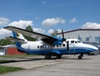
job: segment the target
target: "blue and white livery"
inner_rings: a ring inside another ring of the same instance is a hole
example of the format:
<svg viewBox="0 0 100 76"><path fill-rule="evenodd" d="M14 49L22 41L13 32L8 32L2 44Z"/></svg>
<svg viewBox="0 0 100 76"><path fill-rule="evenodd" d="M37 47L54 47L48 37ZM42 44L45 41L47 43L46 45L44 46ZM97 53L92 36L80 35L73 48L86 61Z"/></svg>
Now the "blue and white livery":
<svg viewBox="0 0 100 76"><path fill-rule="evenodd" d="M87 44L82 43L82 42L77 39L66 39L65 40L64 35L62 30L62 37L64 38L54 37L53 37L46 35L34 32L29 31L19 28L11 26L8 26L4 28L12 31L13 31L13 37L10 36L8 37L7 38L12 40L16 42L16 45L18 49L20 52L24 52L30 54L34 54L45 55L45 59L50 59L52 55L53 57L53 55L55 56L59 59L63 56L61 55L68 54L81 54L78 57L78 59L82 59L83 55L83 54L87 54L94 51L97 51L98 49L97 47ZM29 41L26 39L25 39L23 35L29 36L33 38L37 38L41 40L42 41Z"/></svg>

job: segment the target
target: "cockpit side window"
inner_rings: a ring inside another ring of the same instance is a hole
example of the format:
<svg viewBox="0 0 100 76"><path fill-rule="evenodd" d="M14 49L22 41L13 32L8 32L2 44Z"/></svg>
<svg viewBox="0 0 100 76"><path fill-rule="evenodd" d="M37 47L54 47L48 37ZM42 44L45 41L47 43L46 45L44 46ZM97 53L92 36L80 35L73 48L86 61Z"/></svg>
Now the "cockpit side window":
<svg viewBox="0 0 100 76"><path fill-rule="evenodd" d="M74 43L74 41L71 41L71 43Z"/></svg>
<svg viewBox="0 0 100 76"><path fill-rule="evenodd" d="M76 40L75 43L78 43Z"/></svg>
<svg viewBox="0 0 100 76"><path fill-rule="evenodd" d="M81 43L81 41L76 41L79 43Z"/></svg>

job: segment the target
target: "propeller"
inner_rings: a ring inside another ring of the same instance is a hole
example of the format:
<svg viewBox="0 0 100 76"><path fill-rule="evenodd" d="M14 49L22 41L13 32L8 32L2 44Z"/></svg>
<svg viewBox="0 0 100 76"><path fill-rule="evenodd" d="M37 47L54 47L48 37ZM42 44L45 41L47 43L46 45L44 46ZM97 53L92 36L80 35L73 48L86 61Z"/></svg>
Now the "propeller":
<svg viewBox="0 0 100 76"><path fill-rule="evenodd" d="M67 39L64 38L64 33L62 29L62 40L66 42L67 46L67 50L69 51L69 42L65 40Z"/></svg>

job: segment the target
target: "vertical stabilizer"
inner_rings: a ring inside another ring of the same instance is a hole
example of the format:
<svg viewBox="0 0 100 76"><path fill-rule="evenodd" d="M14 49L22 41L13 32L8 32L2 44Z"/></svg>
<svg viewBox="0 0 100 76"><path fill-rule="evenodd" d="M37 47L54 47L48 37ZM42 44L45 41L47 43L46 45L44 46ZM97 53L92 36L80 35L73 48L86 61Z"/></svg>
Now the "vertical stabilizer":
<svg viewBox="0 0 100 76"><path fill-rule="evenodd" d="M13 32L11 33L13 33L13 37L25 40L26 41L28 40L26 39L25 39L23 35L19 33Z"/></svg>

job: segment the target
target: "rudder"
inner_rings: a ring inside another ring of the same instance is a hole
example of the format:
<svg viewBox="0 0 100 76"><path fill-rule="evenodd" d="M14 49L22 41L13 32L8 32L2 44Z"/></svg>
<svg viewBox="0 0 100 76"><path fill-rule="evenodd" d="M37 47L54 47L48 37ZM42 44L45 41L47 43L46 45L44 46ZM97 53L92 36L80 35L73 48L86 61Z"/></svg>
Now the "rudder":
<svg viewBox="0 0 100 76"><path fill-rule="evenodd" d="M25 40L26 41L28 40L26 39L25 39L23 35L19 33L13 32L11 33L13 33L13 37Z"/></svg>

